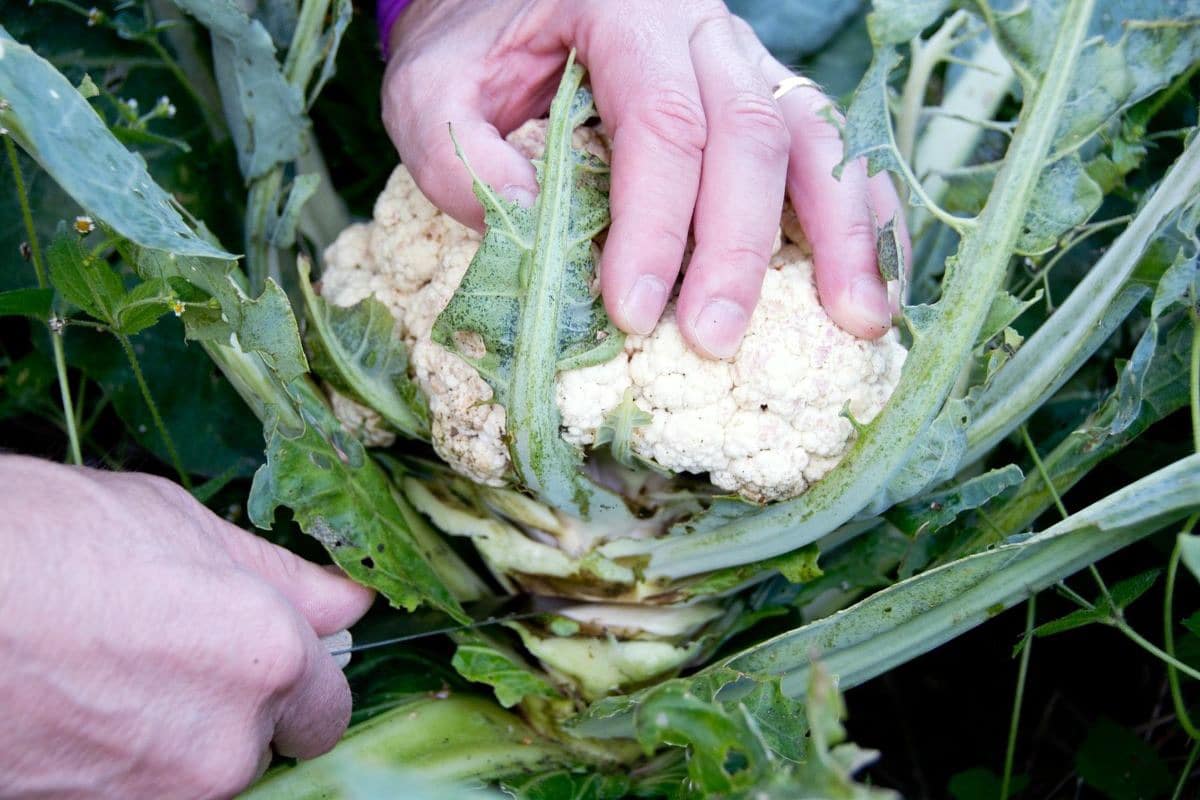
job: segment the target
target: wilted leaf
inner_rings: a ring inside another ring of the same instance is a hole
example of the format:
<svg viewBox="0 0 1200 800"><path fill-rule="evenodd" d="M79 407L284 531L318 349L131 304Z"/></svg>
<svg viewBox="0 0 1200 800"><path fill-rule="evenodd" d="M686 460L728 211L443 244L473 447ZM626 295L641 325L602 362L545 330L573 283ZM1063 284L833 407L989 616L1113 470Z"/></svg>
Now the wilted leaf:
<svg viewBox="0 0 1200 800"><path fill-rule="evenodd" d="M343 307L329 303L315 293L309 279L309 262L302 258L298 264L301 289L311 326L308 337L313 359L313 371L341 391L376 411L394 428L412 438L429 438L428 413L423 396L408 374L408 356L403 341L396 335L395 322L384 303L370 296L353 306Z"/></svg>

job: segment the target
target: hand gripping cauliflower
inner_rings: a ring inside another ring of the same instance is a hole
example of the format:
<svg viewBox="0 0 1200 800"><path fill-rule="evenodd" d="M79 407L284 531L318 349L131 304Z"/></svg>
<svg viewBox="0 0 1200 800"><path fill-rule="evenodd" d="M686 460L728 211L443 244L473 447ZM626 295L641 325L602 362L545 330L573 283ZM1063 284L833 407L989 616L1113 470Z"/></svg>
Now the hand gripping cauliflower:
<svg viewBox="0 0 1200 800"><path fill-rule="evenodd" d="M632 433L633 452L672 472L706 474L715 486L761 503L795 496L832 469L855 435L851 418L865 424L879 412L897 383L906 352L893 330L877 341L861 340L840 329L822 310L814 286L811 260L794 217L785 209L782 237L766 274L762 296L738 353L729 361L708 360L689 350L679 331L671 303L652 334L627 337L623 351L606 363L560 373L556 387L564 439L582 446L593 444L597 431L627 394L651 420ZM335 305L351 305L372 294L386 305L397 319L397 332L410 348L412 373L429 401L433 445L442 458L460 473L482 484L502 485L511 466L505 440L505 408L492 402L493 391L474 368L430 339L433 323L460 283L481 237L437 210L422 195L404 165L397 167L375 205L373 222L349 226L325 252L321 291ZM369 443L388 443L373 413L342 398L334 406L347 426L367 434ZM545 122L532 121L510 135L509 140L531 158L538 157L545 140ZM575 133L575 146L607 160L608 144L596 129L580 128Z"/></svg>

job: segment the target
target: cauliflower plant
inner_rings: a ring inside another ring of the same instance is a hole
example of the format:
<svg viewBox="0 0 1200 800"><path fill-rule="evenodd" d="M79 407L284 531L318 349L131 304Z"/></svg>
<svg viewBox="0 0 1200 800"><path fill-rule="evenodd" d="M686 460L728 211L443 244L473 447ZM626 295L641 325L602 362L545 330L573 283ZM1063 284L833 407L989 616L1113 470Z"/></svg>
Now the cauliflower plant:
<svg viewBox="0 0 1200 800"><path fill-rule="evenodd" d="M632 451L672 472L706 473L715 486L761 503L795 496L829 472L855 436L851 418L867 423L880 411L898 381L905 353L894 330L875 342L859 339L839 328L820 307L814 284L810 255L793 217L786 210L782 235L765 278L763 294L738 353L729 361L710 360L691 352L680 333L671 303L652 334L627 336L623 352L609 362L561 373L556 392L564 438L577 445L592 445L598 429L630 390L633 401L651 420L633 432ZM371 294L388 306L397 320L397 331L410 348L413 374L429 402L433 444L439 455L461 474L487 485L502 485L511 466L505 440L505 409L492 401L493 391L474 368L430 339L433 324L460 282L481 239L478 234L437 210L421 193L404 165L399 165L375 205L373 222L349 226L326 251L321 294L335 305L351 305ZM356 431L368 431L371 443L384 443L371 412L342 398L335 401L339 416ZM545 122L530 121L508 138L529 157L536 157L544 143ZM575 145L607 160L607 142L596 129L577 129Z"/></svg>

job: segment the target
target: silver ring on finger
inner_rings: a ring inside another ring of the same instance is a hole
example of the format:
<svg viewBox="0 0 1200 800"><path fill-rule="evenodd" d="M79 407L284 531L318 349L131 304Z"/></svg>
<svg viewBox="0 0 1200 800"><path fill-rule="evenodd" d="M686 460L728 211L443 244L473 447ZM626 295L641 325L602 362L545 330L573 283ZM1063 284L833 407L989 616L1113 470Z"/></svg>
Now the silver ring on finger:
<svg viewBox="0 0 1200 800"><path fill-rule="evenodd" d="M776 84L772 89L772 95L775 100L779 100L787 94L795 89L803 87L812 88L819 92L823 92L821 88L816 82L809 78L802 76L791 76Z"/></svg>

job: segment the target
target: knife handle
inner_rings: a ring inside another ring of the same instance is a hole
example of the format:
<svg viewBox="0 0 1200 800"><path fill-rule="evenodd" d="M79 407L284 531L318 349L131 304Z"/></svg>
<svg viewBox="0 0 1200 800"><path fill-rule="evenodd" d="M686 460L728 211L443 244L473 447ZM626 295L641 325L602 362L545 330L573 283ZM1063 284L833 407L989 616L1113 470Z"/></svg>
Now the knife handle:
<svg viewBox="0 0 1200 800"><path fill-rule="evenodd" d="M339 668L345 669L351 661L351 654L349 650L353 644L352 636L347 628L337 632L320 638L321 643L325 649L333 658Z"/></svg>

